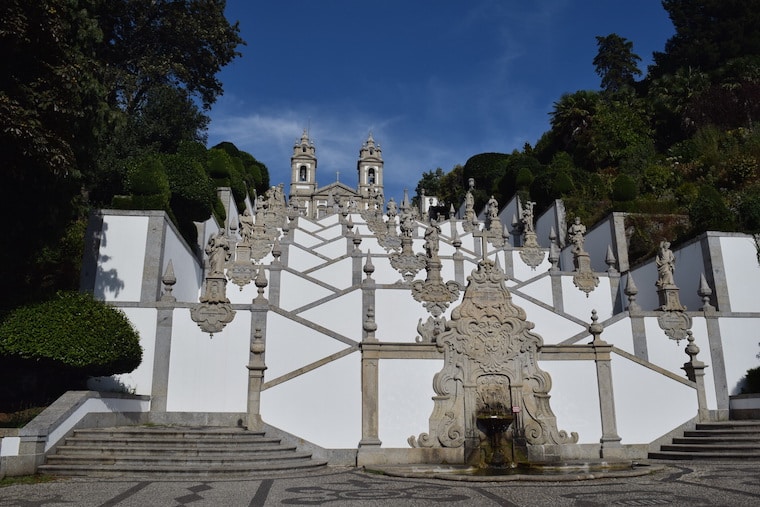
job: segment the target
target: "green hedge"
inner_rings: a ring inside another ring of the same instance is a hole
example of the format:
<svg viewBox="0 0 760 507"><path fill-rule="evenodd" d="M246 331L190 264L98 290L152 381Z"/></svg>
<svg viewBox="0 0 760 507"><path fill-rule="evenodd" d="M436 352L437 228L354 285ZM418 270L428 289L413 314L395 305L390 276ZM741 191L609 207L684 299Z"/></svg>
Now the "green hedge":
<svg viewBox="0 0 760 507"><path fill-rule="evenodd" d="M0 356L55 363L67 368L74 368L87 376L100 376L130 372L138 366L142 359L142 350L139 344L139 335L122 312L100 301L95 300L91 295L74 292L59 292L54 299L18 308L9 313L0 325Z"/></svg>

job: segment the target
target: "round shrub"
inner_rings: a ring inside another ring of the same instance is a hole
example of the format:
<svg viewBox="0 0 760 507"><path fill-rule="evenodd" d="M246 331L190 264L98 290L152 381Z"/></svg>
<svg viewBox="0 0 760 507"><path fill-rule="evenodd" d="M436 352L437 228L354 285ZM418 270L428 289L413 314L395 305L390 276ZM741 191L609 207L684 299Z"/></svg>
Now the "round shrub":
<svg viewBox="0 0 760 507"><path fill-rule="evenodd" d="M638 193L637 183L627 174L620 174L614 181L612 187L612 198L616 201L631 201L635 199Z"/></svg>
<svg viewBox="0 0 760 507"><path fill-rule="evenodd" d="M202 222L211 216L216 195L216 189L200 163L196 160L180 155L164 155L162 159L169 181L171 193L170 205L179 222L192 221Z"/></svg>
<svg viewBox="0 0 760 507"><path fill-rule="evenodd" d="M100 376L131 372L141 363L142 355L138 333L121 311L94 299L91 295L74 292L59 292L53 299L40 303L20 307L9 313L0 326L0 355L57 364L67 368L72 368L88 376Z"/></svg>

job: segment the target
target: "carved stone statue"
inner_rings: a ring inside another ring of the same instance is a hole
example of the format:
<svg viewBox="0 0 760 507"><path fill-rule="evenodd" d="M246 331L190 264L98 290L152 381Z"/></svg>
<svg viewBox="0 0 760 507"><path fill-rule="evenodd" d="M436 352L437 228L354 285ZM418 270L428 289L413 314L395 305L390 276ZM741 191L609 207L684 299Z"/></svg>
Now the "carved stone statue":
<svg viewBox="0 0 760 507"><path fill-rule="evenodd" d="M208 241L205 251L208 256L209 272L210 275L219 275L224 276L225 263L231 259L230 244L224 233L221 231L216 234L211 236Z"/></svg>
<svg viewBox="0 0 760 507"><path fill-rule="evenodd" d="M658 279L655 285L659 288L669 287L675 285L674 279L675 261L674 253L670 249L670 242L666 241L661 241L660 245L660 249L656 258L656 262L658 273Z"/></svg>
<svg viewBox="0 0 760 507"><path fill-rule="evenodd" d="M573 242L575 252L579 253L584 251L584 242L585 240L584 235L586 232L586 227L581 222L580 217L576 217L574 222L568 229L568 235L572 244Z"/></svg>
<svg viewBox="0 0 760 507"><path fill-rule="evenodd" d="M246 209L241 216L239 214L239 220L240 233L242 238L242 242L246 243L250 243L253 233L254 221L249 209Z"/></svg>
<svg viewBox="0 0 760 507"><path fill-rule="evenodd" d="M523 211L522 221L524 228L524 232L535 232L534 225L534 207L536 203L531 201L528 201L522 211Z"/></svg>
<svg viewBox="0 0 760 507"><path fill-rule="evenodd" d="M394 219L397 215L398 211L398 206L392 196L388 201L387 206L387 215L390 219Z"/></svg>
<svg viewBox="0 0 760 507"><path fill-rule="evenodd" d="M498 221L498 206L499 208L498 202L492 194L487 204L487 211L488 217L491 222Z"/></svg>
<svg viewBox="0 0 760 507"><path fill-rule="evenodd" d="M430 258L437 258L439 247L439 240L440 228L436 220L432 220L430 225L427 229L425 233L425 245L426 255Z"/></svg>

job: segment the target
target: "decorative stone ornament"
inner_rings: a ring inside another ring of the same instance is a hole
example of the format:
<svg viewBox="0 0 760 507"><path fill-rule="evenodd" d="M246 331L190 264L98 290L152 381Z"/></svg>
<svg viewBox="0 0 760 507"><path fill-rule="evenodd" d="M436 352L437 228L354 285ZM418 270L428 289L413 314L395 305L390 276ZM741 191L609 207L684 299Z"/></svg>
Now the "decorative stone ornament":
<svg viewBox="0 0 760 507"><path fill-rule="evenodd" d="M162 283L164 286L164 291L161 297L161 301L168 302L175 302L176 298L172 295L173 287L177 281L176 277L174 273L173 266L171 259L170 259L167 265L166 270L162 278Z"/></svg>
<svg viewBox="0 0 760 507"><path fill-rule="evenodd" d="M540 247L534 227L534 216L533 209L536 203L529 201L526 206L522 211L522 220L524 239L523 245L520 250L520 256L524 263L534 270L542 263L545 257L545 253Z"/></svg>
<svg viewBox="0 0 760 507"><path fill-rule="evenodd" d="M593 271L591 267L590 255L584 250L584 236L586 228L581 222L579 217L575 217L575 221L568 229L568 235L573 245L572 249L574 266L575 266L573 280L574 285L588 296L599 284L599 278Z"/></svg>
<svg viewBox="0 0 760 507"><path fill-rule="evenodd" d="M422 303L425 308L436 318L440 317L450 304L458 299L460 290L459 284L454 281L443 282L441 275L442 264L438 255L440 227L434 219L425 233L425 243L426 255L422 257L425 261L425 268L427 272L427 277L425 281L417 280L412 283L412 295L415 300Z"/></svg>
<svg viewBox="0 0 760 507"><path fill-rule="evenodd" d="M205 280L204 292L199 299L200 304L194 306L190 310L192 320L198 324L201 329L211 335L220 332L227 324L233 320L235 314L226 295L226 289L227 279L225 275L225 268L231 256L229 243L223 231L218 232L210 237L205 251L208 256L207 273Z"/></svg>
<svg viewBox="0 0 760 507"><path fill-rule="evenodd" d="M531 330L535 325L527 321L524 310L514 305L505 284L505 275L493 261L483 259L472 273L461 304L452 310L451 317L445 324L445 330L437 335L435 344L444 354L444 367L433 379L434 397L434 409L429 421L429 431L407 440L412 447L460 447L464 445L465 459L470 463L479 461L479 443L483 436L476 423L476 413L486 400L496 396L500 405L509 408L516 417L507 432L513 441L533 445L574 443L578 441L578 434L569 435L557 429L556 419L549 405L550 375L539 368L537 361L543 342L542 338Z"/></svg>
<svg viewBox="0 0 760 507"><path fill-rule="evenodd" d="M400 240L401 252L394 252L389 255L389 259L391 266L401 274L404 282L411 282L420 270L426 267L426 259L424 254L419 253L415 254L413 250L413 240L412 236L414 227L414 221L406 203L406 198L402 203L402 212L400 216L401 224L400 222L401 235Z"/></svg>
<svg viewBox="0 0 760 507"><path fill-rule="evenodd" d="M658 318L658 324L668 337L678 342L687 337L687 331L692 327L692 318L685 313L686 307L680 303L679 290L674 281L675 258L668 241L661 241L659 251L655 260L658 272L658 279L656 283L660 306L658 310L663 312Z"/></svg>

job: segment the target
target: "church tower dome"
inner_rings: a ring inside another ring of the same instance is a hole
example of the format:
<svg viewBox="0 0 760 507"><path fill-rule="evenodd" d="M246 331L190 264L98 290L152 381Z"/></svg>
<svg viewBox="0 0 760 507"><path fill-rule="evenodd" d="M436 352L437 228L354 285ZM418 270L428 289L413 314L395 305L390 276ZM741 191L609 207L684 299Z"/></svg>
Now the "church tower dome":
<svg viewBox="0 0 760 507"><path fill-rule="evenodd" d="M359 182L358 185L358 191L362 198L366 200L371 198L377 194L383 195L383 166L382 151L379 145L375 141L371 133L363 144L359 152L359 158L357 164Z"/></svg>

